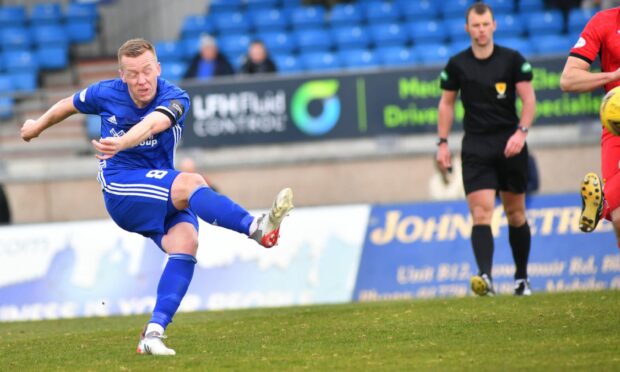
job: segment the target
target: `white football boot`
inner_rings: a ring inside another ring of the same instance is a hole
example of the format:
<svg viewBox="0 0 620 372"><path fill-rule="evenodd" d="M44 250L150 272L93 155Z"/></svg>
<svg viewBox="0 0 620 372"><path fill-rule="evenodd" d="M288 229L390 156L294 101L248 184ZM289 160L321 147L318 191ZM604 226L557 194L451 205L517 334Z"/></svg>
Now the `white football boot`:
<svg viewBox="0 0 620 372"><path fill-rule="evenodd" d="M145 335L146 326L142 333L136 352L139 354L149 355L166 356L171 356L176 355L175 350L169 348L164 345L163 340L166 336L155 331L152 331Z"/></svg>
<svg viewBox="0 0 620 372"><path fill-rule="evenodd" d="M257 221L257 230L249 236L265 248L270 248L276 245L278 241L280 225L282 221L294 207L293 202L293 191L289 188L285 188L280 191L276 197L270 210L268 215L263 214Z"/></svg>

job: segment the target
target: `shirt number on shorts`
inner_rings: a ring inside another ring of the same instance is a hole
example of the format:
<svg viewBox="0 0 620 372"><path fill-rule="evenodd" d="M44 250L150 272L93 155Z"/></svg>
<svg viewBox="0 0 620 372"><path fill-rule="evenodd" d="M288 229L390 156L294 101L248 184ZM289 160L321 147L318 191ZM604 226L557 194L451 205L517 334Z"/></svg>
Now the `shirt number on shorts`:
<svg viewBox="0 0 620 372"><path fill-rule="evenodd" d="M166 175L168 172L169 171L157 170L150 170L146 175L147 178L163 179Z"/></svg>

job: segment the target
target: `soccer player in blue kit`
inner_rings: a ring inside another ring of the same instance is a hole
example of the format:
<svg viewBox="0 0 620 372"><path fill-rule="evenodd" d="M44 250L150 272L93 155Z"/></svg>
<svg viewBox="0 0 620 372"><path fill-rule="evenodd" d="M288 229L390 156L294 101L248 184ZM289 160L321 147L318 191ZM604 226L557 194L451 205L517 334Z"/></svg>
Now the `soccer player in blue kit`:
<svg viewBox="0 0 620 372"><path fill-rule="evenodd" d="M190 104L188 95L184 91L167 81L159 78L161 70L153 44L143 39L130 39L118 49L120 79L102 81L94 84L70 97L60 100L36 120L28 120L22 125L21 136L26 141L30 141L46 129L76 113L95 114L101 116L101 139L92 141L100 161L100 171L97 178L101 184L106 207L111 217L121 228L150 238L169 256L158 285L156 302L151 319L142 332L137 350L140 354L175 355L175 351L163 344L164 330L171 321L187 291L193 275L198 245L198 217L209 223L245 234L266 248L273 247L277 243L280 225L283 219L293 207L291 189L285 188L277 194L269 214L255 217L228 198L211 190L200 174L179 172L174 169L174 154L182 133L185 116Z"/></svg>

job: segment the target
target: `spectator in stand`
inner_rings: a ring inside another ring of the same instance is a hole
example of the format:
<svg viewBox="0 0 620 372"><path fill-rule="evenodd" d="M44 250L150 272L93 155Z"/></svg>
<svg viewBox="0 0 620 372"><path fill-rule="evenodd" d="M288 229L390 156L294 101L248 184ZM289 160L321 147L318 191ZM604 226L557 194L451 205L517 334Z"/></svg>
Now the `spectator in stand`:
<svg viewBox="0 0 620 372"><path fill-rule="evenodd" d="M10 224L11 222L11 217L8 200L4 192L4 189L2 184L0 184L0 225L6 224Z"/></svg>
<svg viewBox="0 0 620 372"><path fill-rule="evenodd" d="M216 40L212 36L205 34L200 39L200 51L193 59L184 77L185 79L194 78L202 80L208 80L214 77L220 76L233 75L234 71L230 63L225 56L220 53L218 49Z"/></svg>
<svg viewBox="0 0 620 372"><path fill-rule="evenodd" d="M263 42L259 40L253 40L250 45L244 63L241 68L241 72L245 74L250 74L273 73L277 71L277 68L275 64L271 59Z"/></svg>
<svg viewBox="0 0 620 372"><path fill-rule="evenodd" d="M581 3L581 7L584 9L590 9L598 7L603 10L615 7L620 6L620 0L583 0Z"/></svg>

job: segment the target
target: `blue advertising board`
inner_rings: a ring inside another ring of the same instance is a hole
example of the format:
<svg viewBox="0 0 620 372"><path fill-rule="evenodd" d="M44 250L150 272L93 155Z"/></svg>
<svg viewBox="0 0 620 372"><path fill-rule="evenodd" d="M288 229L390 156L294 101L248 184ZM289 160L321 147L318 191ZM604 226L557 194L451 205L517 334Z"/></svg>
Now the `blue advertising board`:
<svg viewBox="0 0 620 372"><path fill-rule="evenodd" d="M464 296L470 294L469 283L470 277L478 272L470 242L471 222L466 202L455 202L427 203L374 206L371 212L353 300L363 301L454 296ZM620 256L610 222L603 221L595 232L586 235L578 229L580 202L578 195L533 196L528 201L528 218L532 233L532 246L528 268L530 280L534 291L555 291L612 288L620 288ZM493 271L494 283L499 293L512 293L514 282L514 265L508 239L508 226L502 207L498 205L495 210L492 227L495 239L495 250Z"/></svg>

